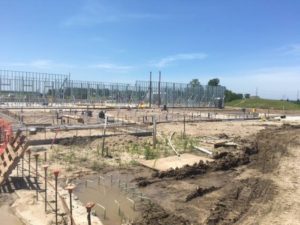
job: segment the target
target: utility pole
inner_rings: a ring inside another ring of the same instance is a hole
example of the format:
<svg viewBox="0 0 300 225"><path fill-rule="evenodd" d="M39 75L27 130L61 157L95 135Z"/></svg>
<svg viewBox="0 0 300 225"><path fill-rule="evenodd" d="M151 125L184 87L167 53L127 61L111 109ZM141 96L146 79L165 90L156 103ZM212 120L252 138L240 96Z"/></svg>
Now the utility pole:
<svg viewBox="0 0 300 225"><path fill-rule="evenodd" d="M159 76L158 91L158 107L160 107L161 103L161 71L159 71Z"/></svg>
<svg viewBox="0 0 300 225"><path fill-rule="evenodd" d="M149 93L149 108L151 108L152 100L152 72L150 72L150 78Z"/></svg>

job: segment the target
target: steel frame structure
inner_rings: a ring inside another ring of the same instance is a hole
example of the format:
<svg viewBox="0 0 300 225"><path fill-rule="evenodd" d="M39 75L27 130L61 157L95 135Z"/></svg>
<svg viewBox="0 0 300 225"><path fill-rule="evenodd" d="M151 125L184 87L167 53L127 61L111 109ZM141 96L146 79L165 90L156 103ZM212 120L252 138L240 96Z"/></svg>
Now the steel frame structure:
<svg viewBox="0 0 300 225"><path fill-rule="evenodd" d="M166 105L172 107L222 107L224 102L225 87L221 86L213 86L201 85L193 86L189 84L168 82L152 81L137 81L133 84L125 83L110 83L91 81L84 81L72 80L70 74L54 74L30 72L2 70L0 70L0 102L12 102L51 103L76 103L80 102L91 103L135 104L142 103L152 105Z"/></svg>

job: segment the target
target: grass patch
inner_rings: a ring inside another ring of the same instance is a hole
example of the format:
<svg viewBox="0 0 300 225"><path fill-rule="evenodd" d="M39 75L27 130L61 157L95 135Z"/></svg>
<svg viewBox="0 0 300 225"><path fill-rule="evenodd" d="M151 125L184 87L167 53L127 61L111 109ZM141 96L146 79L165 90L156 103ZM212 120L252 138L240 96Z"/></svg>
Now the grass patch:
<svg viewBox="0 0 300 225"><path fill-rule="evenodd" d="M103 163L99 162L100 161L93 160L92 163L89 168L93 170L99 172L102 168L103 170Z"/></svg>
<svg viewBox="0 0 300 225"><path fill-rule="evenodd" d="M228 101L225 105L227 106L245 108L259 108L263 109L286 110L300 110L300 103L296 103L287 101L280 100L260 99L244 99L240 100L236 100L229 102Z"/></svg>

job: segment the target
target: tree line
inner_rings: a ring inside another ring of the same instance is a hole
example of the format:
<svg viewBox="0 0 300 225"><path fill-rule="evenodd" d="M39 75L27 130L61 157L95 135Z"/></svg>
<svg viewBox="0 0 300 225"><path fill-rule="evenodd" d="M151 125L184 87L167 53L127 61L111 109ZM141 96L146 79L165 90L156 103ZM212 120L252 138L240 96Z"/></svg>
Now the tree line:
<svg viewBox="0 0 300 225"><path fill-rule="evenodd" d="M225 102L229 102L234 100L245 99L243 98L247 99L250 98L250 94L246 93L247 94L237 93L236 93L230 90L226 89L225 92ZM207 84L209 86L219 86L220 84L220 79L216 78L212 78L214 79L210 79ZM193 87L196 87L201 85L199 79L192 79L189 84Z"/></svg>

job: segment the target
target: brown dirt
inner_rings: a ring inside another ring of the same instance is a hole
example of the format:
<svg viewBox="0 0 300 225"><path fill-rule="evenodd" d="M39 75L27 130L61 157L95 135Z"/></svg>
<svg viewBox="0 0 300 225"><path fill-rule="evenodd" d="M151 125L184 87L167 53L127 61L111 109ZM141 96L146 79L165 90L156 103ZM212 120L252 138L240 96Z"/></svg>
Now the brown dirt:
<svg viewBox="0 0 300 225"><path fill-rule="evenodd" d="M189 194L186 197L186 202L187 202L197 197L200 197L206 194L216 190L219 188L213 186L211 187L205 188L197 187L195 191L193 191Z"/></svg>
<svg viewBox="0 0 300 225"><path fill-rule="evenodd" d="M156 204L152 203L153 204L148 204L144 206L143 211L142 217L137 220L131 225L146 225L144 224L151 225L167 225L165 224L172 225L190 225L189 221L179 216L177 216L167 211L160 206Z"/></svg>
<svg viewBox="0 0 300 225"><path fill-rule="evenodd" d="M286 126L278 128L282 122L242 121L234 122L216 122L186 123L186 135L194 138L214 140L223 139L230 139L244 147L236 149L220 149L225 151L214 153L215 163L204 164L200 162L195 165L160 173L156 173L151 177L148 169L142 168L128 164L134 157L126 157L122 153L126 147L136 143L142 144L151 143L151 138L137 138L127 135L116 137L106 138L106 145L111 151L114 160L106 158L99 158L96 151L98 146L101 146L102 140L82 139L73 139L76 131L60 132L61 137L71 137L69 141L62 143L66 149L57 149L59 153L69 152L70 154L59 159L54 159L55 163L63 163L65 167L76 164L76 171L70 171L71 176L76 175L78 169L80 174L86 174L82 169L93 165L94 160L101 163L96 165L102 174L109 169L115 172L121 167L121 163L127 162L125 173L135 174L133 177L144 176L134 180L144 187L140 190L153 201L151 205L145 205L142 209L142 217L133 224L139 225L144 224L179 224L279 224L300 224L300 217L299 213L300 205L300 168L299 164L300 156L300 127ZM183 123L179 122L168 124L158 124L157 129L162 136L175 131L179 135L183 130ZM53 119L49 111L46 117L42 111L33 116L31 112L27 111L28 122L51 123ZM79 155L73 158L72 150L77 148ZM89 135L89 131L78 131L81 134ZM256 136L256 141L249 140L249 136ZM139 114L132 109L128 114ZM55 133L51 132L47 137L54 137ZM45 134L41 133L39 137L43 138ZM210 187L219 187L211 191ZM130 172L130 165L135 169ZM93 133L99 133L98 129ZM146 111L141 111L142 115ZM264 129L272 126L273 128Z"/></svg>
<svg viewBox="0 0 300 225"><path fill-rule="evenodd" d="M269 180L264 180L257 178L250 178L248 179L242 180L234 182L234 183L226 196L220 199L218 203L212 208L209 217L206 219L205 224L212 225L220 224L225 225L233 224L239 220L243 214L247 212L248 208L250 207L250 203L256 200L263 201L270 200L275 192L273 183Z"/></svg>
<svg viewBox="0 0 300 225"><path fill-rule="evenodd" d="M280 128L270 128L257 133L254 145L245 144L238 154L234 153L222 153L216 161L215 165L203 165L201 162L191 167L187 167L162 173L156 173L153 177L143 178L139 178L138 182L144 184L143 192L162 208L163 212L167 211L168 216L153 210L143 211L144 215L142 219L143 223L137 224L152 224L153 218L162 222L158 224L174 224L171 222L162 220L170 215L180 216L189 222L185 224L207 224L211 225L240 224L300 224L300 217L298 212L300 208L299 187L299 176L300 168L298 164L300 157L299 153L300 149L300 128L293 126L284 126ZM189 195L196 195L195 189L198 187L210 187L212 186L221 188L192 199L186 203L186 197Z"/></svg>
<svg viewBox="0 0 300 225"><path fill-rule="evenodd" d="M137 181L139 186L144 187L149 184L154 183L157 178L161 179L166 178L174 178L177 180L188 178L190 178L197 175L201 175L211 171L226 170L249 163L249 155L244 152L235 154L230 152L224 152L219 154L215 155L216 160L211 162L204 163L202 160L192 166L187 165L182 168L170 169L166 171L157 172L153 173L152 178L149 179L140 177Z"/></svg>

